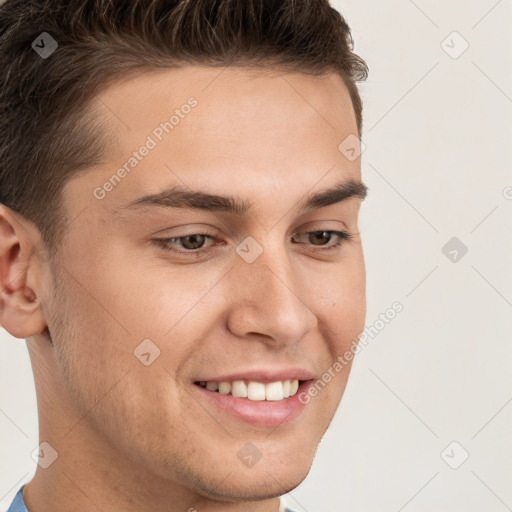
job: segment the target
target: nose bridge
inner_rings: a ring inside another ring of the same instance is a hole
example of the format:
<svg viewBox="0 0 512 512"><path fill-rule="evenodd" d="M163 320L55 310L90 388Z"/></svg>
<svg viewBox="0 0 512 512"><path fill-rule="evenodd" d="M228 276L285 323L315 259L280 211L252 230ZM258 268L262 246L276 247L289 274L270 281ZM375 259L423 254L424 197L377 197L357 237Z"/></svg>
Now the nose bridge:
<svg viewBox="0 0 512 512"><path fill-rule="evenodd" d="M272 248L267 243L262 252L250 263L242 258L236 264L233 278L235 283L234 287L232 307L229 317L229 329L239 337L243 337L250 333L265 335L265 339L272 338L273 342L290 343L299 340L316 325L316 317L308 303L307 298L301 296L300 286L296 285L301 279L293 268L285 248L274 244Z"/></svg>

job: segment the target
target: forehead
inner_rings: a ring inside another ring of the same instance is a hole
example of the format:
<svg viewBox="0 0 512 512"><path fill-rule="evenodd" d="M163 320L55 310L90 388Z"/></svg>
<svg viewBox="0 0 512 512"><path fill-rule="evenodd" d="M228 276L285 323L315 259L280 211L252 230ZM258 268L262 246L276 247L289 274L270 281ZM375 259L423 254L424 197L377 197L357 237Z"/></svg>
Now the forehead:
<svg viewBox="0 0 512 512"><path fill-rule="evenodd" d="M192 148L204 143L213 144L219 153L225 146L229 151L237 141L253 139L252 147L257 151L260 144L273 140L275 144L285 144L289 141L325 139L325 143L339 143L339 137L349 133L357 133L355 116L349 94L340 76L336 73L319 76L313 76L300 73L286 73L277 70L236 67L219 67L188 66L183 68L153 71L142 71L130 78L114 82L99 94L96 101L109 125L117 134L123 150L129 150L138 145L141 136L151 134L158 125L170 120L173 114L178 115L181 127L173 126L172 137L165 137L165 144L188 141L187 147ZM197 106L191 109L186 106L191 97L197 101ZM300 147L292 144L291 151L298 152ZM276 135L281 135L281 140L272 139ZM182 124L184 114L188 120Z"/></svg>
<svg viewBox="0 0 512 512"><path fill-rule="evenodd" d="M285 188L291 193L309 190L317 183L319 187L339 182L341 178L356 179L360 177L359 160L350 161L339 152L338 145L349 135L357 134L356 120L349 93L340 76L334 73L317 77L300 73L286 73L277 70L228 67L187 66L182 68L140 72L128 78L113 82L97 96L93 105L98 109L106 127L118 140L117 147L110 148L110 161L91 172L86 184L90 190L104 183L123 166L126 172L101 203L102 207L114 207L144 194L156 193L170 186L177 185L194 188L207 188L216 193L232 193L246 196L247 189L271 191ZM144 146L152 148L141 155L139 149ZM325 183L318 182L327 175Z"/></svg>

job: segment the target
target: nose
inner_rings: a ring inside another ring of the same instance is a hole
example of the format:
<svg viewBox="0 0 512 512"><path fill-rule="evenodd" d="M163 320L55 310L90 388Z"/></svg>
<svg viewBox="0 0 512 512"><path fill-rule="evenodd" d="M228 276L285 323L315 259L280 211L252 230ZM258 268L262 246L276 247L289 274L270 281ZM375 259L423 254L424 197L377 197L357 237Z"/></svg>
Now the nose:
<svg viewBox="0 0 512 512"><path fill-rule="evenodd" d="M232 299L228 319L228 329L237 337L247 339L257 339L275 348L286 346L302 339L317 325L317 318L313 310L313 297L306 295L304 286L300 286L304 279L292 265L285 250L275 250L265 249L256 260L251 263L237 261L235 269L229 273L232 281L231 294Z"/></svg>

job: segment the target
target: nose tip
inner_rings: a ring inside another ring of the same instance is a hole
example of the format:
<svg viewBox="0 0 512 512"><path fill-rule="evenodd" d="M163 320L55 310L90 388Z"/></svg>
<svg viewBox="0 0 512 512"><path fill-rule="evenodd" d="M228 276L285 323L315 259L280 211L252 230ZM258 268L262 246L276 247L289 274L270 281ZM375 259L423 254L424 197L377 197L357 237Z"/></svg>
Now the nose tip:
<svg viewBox="0 0 512 512"><path fill-rule="evenodd" d="M283 277L267 263L262 264L252 267L237 284L237 300L233 302L232 308L228 317L228 329L239 338L255 337L268 343L277 344L289 344L301 339L317 325L316 315L292 285L291 273L287 271Z"/></svg>

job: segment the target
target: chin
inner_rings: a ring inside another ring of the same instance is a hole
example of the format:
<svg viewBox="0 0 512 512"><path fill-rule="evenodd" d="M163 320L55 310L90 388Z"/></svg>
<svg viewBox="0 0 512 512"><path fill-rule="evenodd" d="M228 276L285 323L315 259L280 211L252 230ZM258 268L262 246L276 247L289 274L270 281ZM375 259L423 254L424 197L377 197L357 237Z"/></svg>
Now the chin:
<svg viewBox="0 0 512 512"><path fill-rule="evenodd" d="M227 461L225 451L220 458L220 463L213 464L211 460L198 467L181 468L177 478L192 491L205 498L213 501L230 503L267 500L281 496L291 491L301 484L307 476L312 466L315 451L312 446L311 450L297 454L298 450L293 453L278 450L263 456L253 467L247 467L239 461L234 453L234 460L230 457Z"/></svg>
<svg viewBox="0 0 512 512"><path fill-rule="evenodd" d="M223 502L260 501L279 497L291 491L303 482L309 472L310 467L297 473L297 468L293 468L292 474L284 475L270 472L263 475L259 474L247 475L247 477L237 481L237 477L232 473L217 487L204 486L199 493L213 500Z"/></svg>

